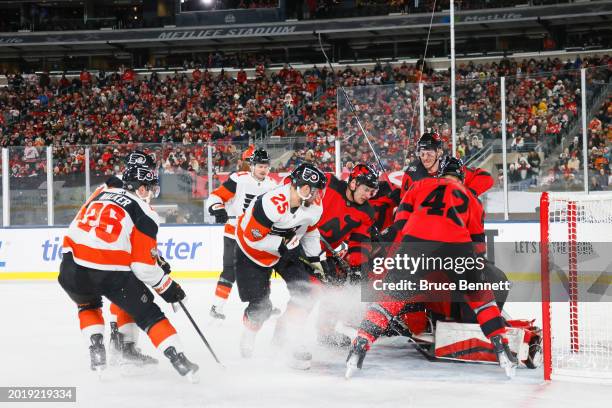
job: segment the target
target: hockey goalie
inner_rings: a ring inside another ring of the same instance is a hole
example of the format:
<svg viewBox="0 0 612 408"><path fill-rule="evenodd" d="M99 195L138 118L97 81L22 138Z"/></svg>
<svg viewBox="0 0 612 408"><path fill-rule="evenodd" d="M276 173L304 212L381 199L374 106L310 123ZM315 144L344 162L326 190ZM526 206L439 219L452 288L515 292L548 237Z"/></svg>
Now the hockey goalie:
<svg viewBox="0 0 612 408"><path fill-rule="evenodd" d="M481 289L456 290L462 280L485 288L488 282L508 282L503 272L484 259L484 211L476 196L463 186L463 165L459 159L444 157L437 178L428 178L413 184L404 196L396 214L394 223L384 237L384 241L400 244L414 258L427 254L434 258L454 259L470 257L483 260L481 269L473 268L459 272L455 268L452 272L436 270L426 272L426 282L436 282L436 289L417 292L385 293L380 300L369 305L347 359L347 378L362 366L366 353L379 337L398 334L408 337L425 356L431 359L446 359L476 362L498 363L509 377L513 377L518 364L533 368L539 365L540 346L541 338L539 329L530 321L505 319L501 312L508 290L497 291ZM405 275L396 271L392 279L393 272L387 271L385 281L400 282ZM392 248L387 251L387 258L396 250Z"/></svg>

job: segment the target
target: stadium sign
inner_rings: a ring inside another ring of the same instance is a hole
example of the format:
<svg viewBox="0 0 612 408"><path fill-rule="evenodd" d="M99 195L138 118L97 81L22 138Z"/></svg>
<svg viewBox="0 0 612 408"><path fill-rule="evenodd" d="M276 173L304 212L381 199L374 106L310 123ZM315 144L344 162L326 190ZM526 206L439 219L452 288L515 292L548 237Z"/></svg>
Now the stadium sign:
<svg viewBox="0 0 612 408"><path fill-rule="evenodd" d="M349 32L353 33L392 30L418 30L422 27L428 27L431 20L431 14L409 14L359 18L302 21L289 24L272 22L256 24L231 24L231 16L226 24L214 25L196 25L205 29L186 27L129 30L14 33L0 33L0 49L17 46L22 50L28 45L61 46L72 44L128 44L165 41L171 42L215 40L217 44L224 39L271 37L282 40L284 36L302 35L311 37L313 32L329 34ZM471 11L463 11L455 14L457 32L474 25L485 23L489 26L520 21L536 24L543 19L549 21L561 20L569 24L568 20L577 21L595 17L600 18L612 14L612 0L593 3L575 3L550 6ZM433 27L446 29L449 19L448 11L434 14Z"/></svg>

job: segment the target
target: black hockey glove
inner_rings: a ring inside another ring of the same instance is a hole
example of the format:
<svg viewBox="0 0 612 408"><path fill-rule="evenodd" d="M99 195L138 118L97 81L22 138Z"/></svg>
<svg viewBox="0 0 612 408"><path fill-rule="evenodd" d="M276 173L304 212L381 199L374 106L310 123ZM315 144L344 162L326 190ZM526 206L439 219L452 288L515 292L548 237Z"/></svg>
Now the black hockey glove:
<svg viewBox="0 0 612 408"><path fill-rule="evenodd" d="M225 209L221 204L217 204L210 207L209 210L210 215L214 216L215 218L215 222L221 224L225 224L229 219L229 217L226 210Z"/></svg>
<svg viewBox="0 0 612 408"><path fill-rule="evenodd" d="M156 292L168 303L175 303L182 300L187 296L179 284L172 280L168 275L164 275L164 276L158 284L153 287Z"/></svg>
<svg viewBox="0 0 612 408"><path fill-rule="evenodd" d="M298 261L300 257L306 257L299 241L296 237L291 238L290 240L284 239L278 249L280 255L284 260L291 261Z"/></svg>
<svg viewBox="0 0 612 408"><path fill-rule="evenodd" d="M157 259L157 263L161 268L164 272L165 275L169 275L171 272L171 267L169 263L160 255L158 255Z"/></svg>

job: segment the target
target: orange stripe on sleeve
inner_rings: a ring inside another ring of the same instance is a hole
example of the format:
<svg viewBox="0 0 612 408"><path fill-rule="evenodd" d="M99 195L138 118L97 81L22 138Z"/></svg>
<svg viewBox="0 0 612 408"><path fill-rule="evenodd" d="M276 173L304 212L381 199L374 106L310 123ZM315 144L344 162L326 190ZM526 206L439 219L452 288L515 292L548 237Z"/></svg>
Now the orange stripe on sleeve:
<svg viewBox="0 0 612 408"><path fill-rule="evenodd" d="M224 201L222 202L226 202L233 198L235 194L236 193L232 192L223 185L220 186L211 193L219 197Z"/></svg>

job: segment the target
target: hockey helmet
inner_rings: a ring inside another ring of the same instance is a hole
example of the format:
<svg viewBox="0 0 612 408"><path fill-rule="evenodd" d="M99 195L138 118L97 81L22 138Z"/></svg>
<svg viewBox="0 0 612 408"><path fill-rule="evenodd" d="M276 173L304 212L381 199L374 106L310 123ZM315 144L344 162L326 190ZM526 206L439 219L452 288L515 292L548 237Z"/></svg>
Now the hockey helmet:
<svg viewBox="0 0 612 408"><path fill-rule="evenodd" d="M155 159L154 161L153 157L141 151L137 150L128 154L125 159L125 163L126 167L139 166L149 168L155 168L156 166Z"/></svg>
<svg viewBox="0 0 612 408"><path fill-rule="evenodd" d="M363 184L371 188L378 189L379 185L379 173L375 169L375 168L369 165L360 163L355 165L352 170L349 176L349 181L356 180L358 185Z"/></svg>
<svg viewBox="0 0 612 408"><path fill-rule="evenodd" d="M268 154L266 150L262 148L257 148L252 154L249 159L249 161L251 165L260 164L268 164L270 163L270 159Z"/></svg>
<svg viewBox="0 0 612 408"><path fill-rule="evenodd" d="M434 132L426 132L420 137L417 143L417 152L421 150L436 150L442 148L442 142L441 138L438 133Z"/></svg>
<svg viewBox="0 0 612 408"><path fill-rule="evenodd" d="M308 163L302 163L292 171L289 177L293 185L297 187L300 187L304 185L308 185L314 188L321 190L325 188L326 182L326 177L324 173L312 164Z"/></svg>
<svg viewBox="0 0 612 408"><path fill-rule="evenodd" d="M155 170L141 165L127 167L122 176L123 188L134 193L140 186L146 186L147 190L153 192L153 197L157 197L159 193L159 180Z"/></svg>
<svg viewBox="0 0 612 408"><path fill-rule="evenodd" d="M456 177L463 181L465 176L465 170L463 161L461 159L446 155L441 158L438 173L438 177L441 177L445 175L451 175Z"/></svg>

